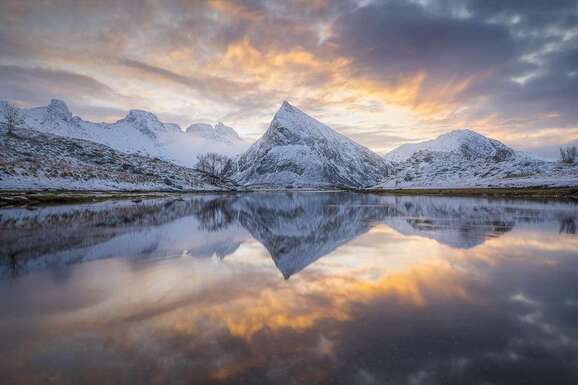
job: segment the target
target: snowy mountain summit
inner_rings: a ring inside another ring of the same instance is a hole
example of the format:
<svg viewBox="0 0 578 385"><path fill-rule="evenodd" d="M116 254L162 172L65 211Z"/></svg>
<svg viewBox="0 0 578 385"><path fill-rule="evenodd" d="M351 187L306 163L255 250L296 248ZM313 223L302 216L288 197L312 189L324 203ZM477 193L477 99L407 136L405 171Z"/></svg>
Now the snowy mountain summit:
<svg viewBox="0 0 578 385"><path fill-rule="evenodd" d="M157 117L157 116L150 112L139 110L130 110L126 117L116 122L117 125L127 125L138 130L144 135L154 140L158 138L157 134L161 132L166 132L170 131L170 125L165 126Z"/></svg>
<svg viewBox="0 0 578 385"><path fill-rule="evenodd" d="M380 156L340 134L285 101L275 115L266 133L240 157L238 167L238 179L242 185L278 188L289 187L330 187L361 188L373 186L383 181L388 176L388 165Z"/></svg>
<svg viewBox="0 0 578 385"><path fill-rule="evenodd" d="M131 109L125 117L113 123L93 123L74 115L63 101L54 98L47 106L17 109L23 121L16 130L17 135L9 135L1 123L5 122L8 103L0 101L0 159L0 188L47 188L76 187L87 189L94 188L183 189L214 188L205 185L195 170L200 154L212 152L230 156L234 161L232 180L242 189L299 189L438 188L552 186L576 186L578 182L578 164L544 161L514 150L502 143L469 130L457 130L420 143L404 144L383 157L335 131L286 102L281 105L263 136L250 147L232 128L220 123L214 124L196 123L183 130L177 124L165 123L151 112Z"/></svg>
<svg viewBox="0 0 578 385"><path fill-rule="evenodd" d="M404 144L393 150L384 156L385 159L394 162L402 162L406 161L418 152L423 151L456 155L464 158L468 160L481 159L500 161L511 159L516 155L515 151L497 140L491 139L471 130L464 129L462 130L455 130L445 134L441 135L435 139L417 143L410 143Z"/></svg>
<svg viewBox="0 0 578 385"><path fill-rule="evenodd" d="M61 100L57 99L51 99L50 104L46 108L47 112L54 117L64 120L68 121L72 121L73 116L65 102Z"/></svg>
<svg viewBox="0 0 578 385"><path fill-rule="evenodd" d="M186 133L192 135L197 135L203 138L220 142L225 143L230 143L234 144L237 143L242 142L242 140L235 130L231 127L227 126L220 122L219 122L213 126L209 124L202 123L198 123L192 124L186 129Z"/></svg>
<svg viewBox="0 0 578 385"><path fill-rule="evenodd" d="M181 166L190 167L194 166L197 160L197 155L208 152L215 152L228 155L236 155L248 148L248 144L239 137L235 130L220 123L214 126L199 124L192 124L185 134L177 124L163 122L154 114L150 112L136 109L130 110L125 117L113 123L98 123L86 121L79 117L72 114L64 101L53 98L47 106L26 109L20 107L19 112L24 122L24 127L44 133L75 139L85 140L105 145L116 150L129 154L137 154L157 158L175 163ZM0 101L0 121L4 120L7 102ZM194 129L198 126L207 126L207 129Z"/></svg>
<svg viewBox="0 0 578 385"><path fill-rule="evenodd" d="M452 188L475 187L519 187L537 185L566 186L575 185L577 180L578 167L557 162L546 162L517 151L494 139L489 138L470 130L457 130L442 135L435 139L413 144L404 144L385 155L384 159L390 161L394 169L393 176L380 186L384 188Z"/></svg>

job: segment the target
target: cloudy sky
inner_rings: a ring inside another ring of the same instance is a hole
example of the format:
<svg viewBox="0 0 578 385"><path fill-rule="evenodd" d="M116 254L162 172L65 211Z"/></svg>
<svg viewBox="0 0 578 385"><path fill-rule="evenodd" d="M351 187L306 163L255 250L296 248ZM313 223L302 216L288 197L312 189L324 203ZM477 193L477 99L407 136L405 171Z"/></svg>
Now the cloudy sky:
<svg viewBox="0 0 578 385"><path fill-rule="evenodd" d="M162 120L186 125L198 121L210 122L221 121L236 128L247 141L260 137L282 101L287 100L332 127L382 154L404 142L428 139L454 128L470 128L519 148L555 157L559 145L578 141L578 0L444 0L384 1L376 0L214 1L174 0L170 1L54 0L2 0L0 7L0 98L22 106L46 105L51 98L65 99L73 113L90 120L113 121L123 117L130 108L154 111Z"/></svg>

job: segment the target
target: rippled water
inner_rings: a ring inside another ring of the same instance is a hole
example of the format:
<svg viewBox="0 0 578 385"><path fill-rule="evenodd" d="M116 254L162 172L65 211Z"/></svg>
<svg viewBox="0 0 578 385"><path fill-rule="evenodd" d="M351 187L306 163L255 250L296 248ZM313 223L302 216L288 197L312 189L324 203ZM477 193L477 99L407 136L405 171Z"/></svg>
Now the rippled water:
<svg viewBox="0 0 578 385"><path fill-rule="evenodd" d="M137 202L123 201L41 208L0 210L0 382L8 384L270 384L578 384L578 206L572 203L425 197L400 197L345 193L256 193L240 195L202 195Z"/></svg>

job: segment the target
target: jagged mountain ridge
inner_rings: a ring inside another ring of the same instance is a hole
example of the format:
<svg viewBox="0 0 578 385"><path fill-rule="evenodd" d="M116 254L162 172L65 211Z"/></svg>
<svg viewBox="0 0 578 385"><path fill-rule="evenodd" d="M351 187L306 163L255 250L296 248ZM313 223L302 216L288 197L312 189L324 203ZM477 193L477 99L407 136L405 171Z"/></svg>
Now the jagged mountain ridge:
<svg viewBox="0 0 578 385"><path fill-rule="evenodd" d="M48 106L19 110L25 121L23 127L66 138L79 139L104 145L120 152L161 159L186 167L195 167L198 153L215 152L234 155L238 165L233 179L243 188L253 189L266 188L278 189L293 188L342 188L351 189L380 188L405 188L514 187L543 185L550 186L578 186L578 166L540 160L514 150L500 142L469 130L456 130L426 142L403 145L382 157L338 133L286 102L279 109L265 134L243 153L248 146L233 129L221 123L214 125L199 123L189 126L185 133L177 124L163 123L152 113L139 110L130 110L126 117L114 123L91 123L73 115L64 102L53 99ZM0 101L0 123L8 103ZM42 188L41 180L35 186Z"/></svg>
<svg viewBox="0 0 578 385"><path fill-rule="evenodd" d="M238 163L238 180L242 185L276 187L330 187L363 188L372 186L384 180L388 173L388 165L380 156L340 134L285 101L274 117L266 133L241 156Z"/></svg>
<svg viewBox="0 0 578 385"><path fill-rule="evenodd" d="M77 116L73 116L65 103L57 99L52 99L49 105L45 107L36 107L28 109L20 108L19 112L24 121L24 126L41 132L77 139L86 140L106 145L116 150L131 154L138 154L163 159L187 167L193 166L196 162L196 155L207 152L214 152L230 155L236 155L245 150L248 146L233 129L220 123L214 126L208 125L200 132L189 128L189 132L184 132L177 124L161 122L153 113L140 110L130 110L127 116L113 123L96 123L84 120ZM0 102L0 119L4 119L7 102Z"/></svg>

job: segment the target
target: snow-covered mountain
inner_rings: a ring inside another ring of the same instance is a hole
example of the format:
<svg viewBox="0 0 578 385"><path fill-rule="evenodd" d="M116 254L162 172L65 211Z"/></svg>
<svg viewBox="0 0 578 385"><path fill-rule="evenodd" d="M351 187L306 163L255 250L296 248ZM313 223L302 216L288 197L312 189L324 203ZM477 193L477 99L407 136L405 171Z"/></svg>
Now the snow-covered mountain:
<svg viewBox="0 0 578 385"><path fill-rule="evenodd" d="M227 143L234 145L239 143L243 141L234 129L219 122L213 126L209 124L203 123L196 123L192 124L186 129L186 133L190 135L201 137L205 139L211 140L216 142Z"/></svg>
<svg viewBox="0 0 578 385"><path fill-rule="evenodd" d="M105 167L84 164L85 159L91 162L95 159L95 145L105 146L105 152L121 166L125 155L140 156L139 164L161 160L183 167L195 167L199 153L215 152L235 157L236 165L233 180L246 189L327 188L361 189L374 188L449 188L472 187L578 186L578 164L569 165L558 162L547 162L517 151L496 140L485 137L471 130L456 130L425 142L403 145L382 157L335 131L286 102L282 104L264 135L250 147L232 128L220 123L213 125L202 123L193 124L184 131L176 124L162 122L152 113L133 109L122 119L113 123L92 123L73 115L63 101L53 99L48 106L18 110L25 123L21 125L22 135L4 139L4 130L1 126L0 145L6 140L16 147L6 150L0 172L3 179L0 188L33 186L37 188L61 188L69 183L62 179L51 179L54 175L69 174L79 188L99 188L95 185L83 182L83 172L89 172L94 180L107 180L106 188L113 188L119 180L137 182L153 183L158 186L158 178L143 179L141 175L130 175L130 168L107 178ZM27 163L31 147L38 151L37 158L45 159L45 165ZM183 170L175 168L181 188L189 189L198 182L183 183ZM0 123L4 122L7 103L0 101ZM65 159L75 160L65 167L58 167ZM164 167L160 184L172 167ZM64 152L60 153L51 149L51 144ZM35 143L39 139L47 143Z"/></svg>
<svg viewBox="0 0 578 385"><path fill-rule="evenodd" d="M4 130L0 130L0 190L27 190L48 189L71 190L189 190L217 190L221 188L204 182L202 177L193 169L177 165L174 163L141 155L125 153L99 143L41 132L25 128L16 128L9 136Z"/></svg>
<svg viewBox="0 0 578 385"><path fill-rule="evenodd" d="M238 181L244 185L276 188L295 187L332 187L363 188L373 186L385 179L388 173L387 163L378 155L340 134L286 102L284 102L274 117L266 133L240 157L238 165Z"/></svg>
<svg viewBox="0 0 578 385"><path fill-rule="evenodd" d="M152 113L140 110L131 110L126 117L114 123L97 123L86 121L72 114L65 103L61 100L53 99L48 106L19 110L20 114L24 121L24 126L41 132L99 143L129 154L138 154L170 161L182 166L192 167L196 162L197 155L208 152L215 152L230 155L236 155L247 149L248 144L242 140L234 130L220 123L214 126L202 125L204 129L196 129L194 124L185 133L178 125L171 123L163 123ZM4 119L6 102L0 102L0 121Z"/></svg>
<svg viewBox="0 0 578 385"><path fill-rule="evenodd" d="M497 140L491 139L471 130L465 129L463 130L455 130L440 136L434 139L417 143L406 143L393 150L384 156L385 159L394 162L404 162L420 151L426 151L436 153L453 154L469 160L476 159L482 159L500 161L511 159L516 155L515 151Z"/></svg>
<svg viewBox="0 0 578 385"><path fill-rule="evenodd" d="M504 187L545 186L574 186L578 184L578 165L569 165L558 162L547 162L515 150L496 140L489 138L470 130L456 130L429 141L401 145L383 157L392 164L393 170L390 178L378 187L383 188L449 188L472 187Z"/></svg>

